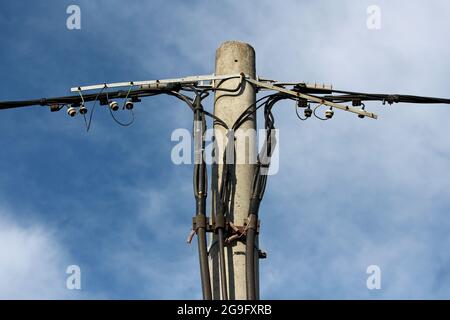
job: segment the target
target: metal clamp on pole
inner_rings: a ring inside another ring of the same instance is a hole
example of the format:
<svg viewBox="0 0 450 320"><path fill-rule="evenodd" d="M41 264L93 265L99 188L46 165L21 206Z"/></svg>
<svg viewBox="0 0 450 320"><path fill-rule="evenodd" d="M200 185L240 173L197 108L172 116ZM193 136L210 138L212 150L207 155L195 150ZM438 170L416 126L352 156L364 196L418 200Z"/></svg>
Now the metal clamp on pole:
<svg viewBox="0 0 450 320"><path fill-rule="evenodd" d="M212 228L215 234L218 230L219 229L225 230L226 228L227 223L225 218L223 214L219 214L215 216L215 220L213 225Z"/></svg>
<svg viewBox="0 0 450 320"><path fill-rule="evenodd" d="M250 229L255 230L256 234L259 234L260 228L260 220L256 219L256 215L252 214L248 216L250 217L246 219L244 223L244 228L245 232Z"/></svg>
<svg viewBox="0 0 450 320"><path fill-rule="evenodd" d="M188 236L187 241L188 245L192 242L193 238L197 232L198 228L204 228L206 232L211 232L213 231L213 227L209 224L209 218L208 218L204 215L197 215L192 218L192 229Z"/></svg>
<svg viewBox="0 0 450 320"><path fill-rule="evenodd" d="M234 241L242 241L244 242L246 238L247 232L250 229L254 230L256 234L259 234L260 226L260 220L249 218L251 219L245 219L244 224L243 226L237 226L230 222L227 223L227 229L229 237L226 239L226 243L228 244Z"/></svg>
<svg viewBox="0 0 450 320"><path fill-rule="evenodd" d="M193 229L196 230L199 228L204 228L206 231L208 224L208 219L206 216L202 215L195 215L197 216L193 217Z"/></svg>

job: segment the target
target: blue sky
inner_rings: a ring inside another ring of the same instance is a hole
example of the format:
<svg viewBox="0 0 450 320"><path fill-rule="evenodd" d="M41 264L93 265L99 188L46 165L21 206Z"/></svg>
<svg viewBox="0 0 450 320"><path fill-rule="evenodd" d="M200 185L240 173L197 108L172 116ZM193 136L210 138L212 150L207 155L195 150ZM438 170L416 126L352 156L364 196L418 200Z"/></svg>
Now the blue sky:
<svg viewBox="0 0 450 320"><path fill-rule="evenodd" d="M5 1L0 4L1 75L0 100L26 99L69 94L69 87L83 84L176 77L213 72L215 49L225 40L241 40L253 45L257 53L257 73L262 76L287 81L313 81L331 83L338 89L449 97L450 49L448 42L450 5L444 1L395 1L220 1L128 1ZM1 111L0 120L0 298L125 299L201 298L196 247L184 244L194 212L190 166L171 163L172 130L191 127L192 113L181 103L167 96L145 99L136 109L136 123L127 129L115 125L106 109L96 110L92 130L86 134L81 117L70 119L64 112L52 113L40 107ZM450 147L446 106L395 105L388 107L375 103L369 107L381 116L376 122L337 111L333 121L298 122L291 104L283 103L275 111L276 125L280 130L280 171L271 177L261 209L262 228L261 247L268 252L268 259L261 261L261 297L269 299L311 299L450 298L450 196ZM65 288L67 265L78 264L82 272L82 291L72 291ZM378 264L382 271L382 290L369 291L366 287L366 266ZM81 30L66 29L66 7L72 3L81 7ZM366 8L375 3L381 8L381 30L366 29Z"/></svg>

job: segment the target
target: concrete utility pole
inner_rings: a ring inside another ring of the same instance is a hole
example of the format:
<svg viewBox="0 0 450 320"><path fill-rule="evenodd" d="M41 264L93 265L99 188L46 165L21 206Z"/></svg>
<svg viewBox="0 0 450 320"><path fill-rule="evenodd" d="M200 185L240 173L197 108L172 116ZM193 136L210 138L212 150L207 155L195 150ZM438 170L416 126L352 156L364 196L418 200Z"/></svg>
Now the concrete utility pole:
<svg viewBox="0 0 450 320"><path fill-rule="evenodd" d="M256 119L253 117L247 121L235 133L236 163L235 176L236 182L234 196L231 200L229 220L236 226L243 226L248 215L254 169L254 160L257 152L255 131L256 127ZM235 41L227 41L216 50L216 59L215 74L220 75L244 73L252 78L256 78L255 61L255 50L248 44ZM229 299L246 299L246 271L245 267L246 251L245 243L239 240L231 243L225 247L226 278ZM214 114L231 127L235 121L256 99L256 91L253 85L247 83L239 95L233 96L226 92L216 91L215 96ZM210 251L213 299L223 298L221 291L221 277L219 273L219 266L220 260L217 242L217 236L213 236ZM218 159L223 159L223 151L226 143L227 131L221 126L215 124L214 131L218 148ZM222 164L218 164L217 170L213 170L212 182L213 188L221 183ZM220 83L220 88L234 89L239 85L239 79L230 79ZM256 280L259 279L258 265L256 260L255 265ZM259 281L257 280L257 295L259 298ZM244 134L250 130L254 134ZM255 256L258 260L258 255L256 251Z"/></svg>

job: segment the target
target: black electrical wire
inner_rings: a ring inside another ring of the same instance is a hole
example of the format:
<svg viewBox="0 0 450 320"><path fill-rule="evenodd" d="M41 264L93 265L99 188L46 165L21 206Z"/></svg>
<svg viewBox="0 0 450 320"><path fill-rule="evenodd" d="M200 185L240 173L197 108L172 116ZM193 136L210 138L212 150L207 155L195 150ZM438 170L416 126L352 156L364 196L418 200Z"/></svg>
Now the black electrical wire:
<svg viewBox="0 0 450 320"><path fill-rule="evenodd" d="M247 108L236 120L231 130L228 131L228 142L223 155L223 161L221 185L219 189L220 201L219 210L225 213L229 213L229 203L236 182L234 176L235 164L228 161L227 156L230 148L234 148L234 131L238 129L250 117L254 115L259 108L265 105L265 120L267 136L265 144L261 153L263 156L266 152L270 156L272 152L272 131L274 128L274 120L271 109L276 102L290 97L282 94L272 94L260 98ZM247 229L246 252L247 296L250 299L256 299L255 253L254 255L257 229L257 218L259 209L259 205L263 197L267 180L267 175L261 173L261 168L268 167L268 163L261 163L261 154L258 157L258 163L255 169L252 187L252 194ZM262 100L263 102L258 105Z"/></svg>
<svg viewBox="0 0 450 320"><path fill-rule="evenodd" d="M189 97L178 92L173 91L166 93L173 96L174 96L183 101L189 106L192 111L194 111L194 107L193 103L192 98ZM229 129L227 125L223 120L201 108L200 112L204 114L213 119L214 119L215 123L220 125L227 129Z"/></svg>
<svg viewBox="0 0 450 320"><path fill-rule="evenodd" d="M83 116L85 120L86 128L87 132L89 132L91 125L95 108L97 104L98 100L100 94L102 94L105 88L104 86L99 92L96 97L89 116L89 120L90 121L86 122L86 117L84 114Z"/></svg>
<svg viewBox="0 0 450 320"><path fill-rule="evenodd" d="M228 94L223 94L219 96L215 99L215 103L220 99L226 97L233 97L241 95L244 91L247 83L247 81L244 81L244 78L242 78L238 86L234 89L220 88L220 86L226 79L221 80L218 85L214 90L216 92L228 92Z"/></svg>
<svg viewBox="0 0 450 320"><path fill-rule="evenodd" d="M250 201L246 230L246 284L247 298L250 300L256 300L257 298L256 282L257 283L255 268L256 270L255 260L259 257L255 255L256 241L256 237L258 230L258 222L259 208L265 192L267 181L267 171L263 175L261 171L263 169L268 169L273 151L274 147L273 143L275 139L273 136L273 130L275 129L272 111L273 106L279 101L288 98L282 95L277 95L270 98L265 103L264 114L266 134L265 142L261 151L258 157L258 161L256 165L252 182L252 193ZM265 161L261 161L263 157Z"/></svg>
<svg viewBox="0 0 450 320"><path fill-rule="evenodd" d="M194 113L194 132L195 130L195 123L201 123L201 147L194 142L195 148L200 147L200 150L195 149L194 154L202 153L201 162L195 161L194 168L194 191L196 202L197 219L206 224L206 201L207 183L206 166L203 155L204 145L205 147L204 134L206 127L205 116L208 116L214 120L214 123L222 126L227 129L229 128L224 121L216 116L204 110L200 102L210 94L206 91L189 85L188 89L196 94L195 100L185 95L172 90L169 94L174 96L188 104L188 105ZM200 269L203 297L206 301L212 299L212 292L209 271L209 266L205 226L197 227L197 231ZM224 299L228 299L227 291L226 270L225 261L224 238L224 228L218 227L217 231L219 251L221 282L221 292ZM216 216L224 220L223 210Z"/></svg>
<svg viewBox="0 0 450 320"><path fill-rule="evenodd" d="M298 118L303 121L305 121L309 118L305 117L300 116L300 115L298 111L299 108L298 105L294 105L295 110L297 118Z"/></svg>
<svg viewBox="0 0 450 320"><path fill-rule="evenodd" d="M218 84L217 85L215 89L214 87L214 91L234 92L241 91L243 85L247 82L243 76L242 75L241 80L237 87L233 89L234 88L229 89L227 88L220 88L220 85L224 83L226 81L231 79L235 79L235 77L231 77L219 80Z"/></svg>
<svg viewBox="0 0 450 320"><path fill-rule="evenodd" d="M227 278L226 275L225 252L225 213L223 209L219 207L218 213L213 207L215 222L215 230L213 230L217 233L219 252L219 260L220 282L222 298L224 300L228 300ZM228 127L224 121L213 115L209 114L214 120L215 124L221 125L228 130ZM213 201L217 201L218 192L213 188ZM199 95L197 91L196 93L200 100L205 98L209 95L208 93ZM202 109L203 115L208 115L208 113ZM223 203L220 201L218 202L221 204ZM203 144L204 141L202 137Z"/></svg>
<svg viewBox="0 0 450 320"><path fill-rule="evenodd" d="M204 136L206 129L205 115L212 117L216 121L226 126L225 122L219 118L206 112L203 108L201 104L202 99L206 98L209 93L201 91L194 87L189 88L197 95L194 101L189 97L177 92L172 92L171 94L184 101L190 106L194 113L194 140L200 133L200 146L196 140L194 146L195 161L194 166L194 193L196 200L196 209L197 221L203 221L201 227L197 226L197 231L200 269L203 297L206 300L212 300L212 290L210 280L206 233L206 211L207 177L206 166L203 153L205 146ZM227 299L226 275L224 245L224 229L218 228L217 232L219 239L220 270L221 276L221 287L223 299ZM201 133L196 132L197 128L201 130ZM201 127L198 128L199 123L201 123ZM200 155L200 160L196 155Z"/></svg>
<svg viewBox="0 0 450 320"><path fill-rule="evenodd" d="M135 118L133 110L129 110L131 115L131 117L130 121L125 123L118 120L115 116L113 111L109 108L109 111L111 116L116 123L121 126L126 127L127 127L133 124L135 120Z"/></svg>
<svg viewBox="0 0 450 320"><path fill-rule="evenodd" d="M218 208L218 203L221 204L218 198L219 194L218 186L213 184L211 181L212 197L212 204L211 215L214 217L215 231L217 235L219 250L219 266L221 286L222 300L228 300L227 277L226 273L225 254L225 217L222 210ZM212 156L215 160L217 144L213 135L213 137L214 147L212 151ZM212 175L217 177L217 163L212 165Z"/></svg>
<svg viewBox="0 0 450 320"><path fill-rule="evenodd" d="M322 106L324 105L322 104L320 104L316 106L313 110L313 115L318 119L324 121L328 120L327 118L323 118L317 115L316 111L318 111L316 110Z"/></svg>
<svg viewBox="0 0 450 320"><path fill-rule="evenodd" d="M193 99L190 97L180 93L176 91L169 91L168 94L177 98L185 102L194 113L195 109L195 108L193 104Z"/></svg>
<svg viewBox="0 0 450 320"><path fill-rule="evenodd" d="M216 217L220 219L219 225L223 225L226 218L230 213L231 198L235 191L236 180L235 175L235 171L236 167L234 159L227 159L230 154L234 157L235 153L234 134L235 131L266 102L260 104L262 105L257 106L258 103L275 95L268 95L259 99L249 106L246 109L235 122L231 129L226 128L227 130L227 143L223 152L221 180L217 196L218 208ZM223 243L222 228L218 228L219 248L219 253L221 257L221 262L220 266L221 270L221 283L226 286L225 262L223 248L224 244ZM226 300L227 296L226 287L222 286L222 295Z"/></svg>
<svg viewBox="0 0 450 320"><path fill-rule="evenodd" d="M270 111L272 107L277 101L288 98L285 94L270 94L259 99L249 106L244 111L236 120L232 127L227 134L227 139L228 143L224 149L221 182L219 189L219 197L218 216L224 215L225 216L229 214L230 199L234 192L236 182L234 174L235 166L235 161L230 161L227 157L232 147L233 149L232 155L235 155L234 144L234 132L253 115L256 115L256 111L263 106L266 106L265 111L265 120L267 131L267 140L264 149L271 154L272 150L272 146L271 142L273 138L271 134L274 127L274 121L273 116ZM256 299L256 280L255 275L254 252L257 228L253 226L253 222L257 224L257 215L259 208L259 204L263 196L267 179L267 176L260 173L260 168L265 165L259 161L254 175L253 193L256 197L252 196L251 203L251 210L249 215L247 233L246 265L247 279L251 284L247 283L248 292L248 297ZM249 251L250 246L253 250Z"/></svg>
<svg viewBox="0 0 450 320"><path fill-rule="evenodd" d="M343 102L356 100L375 101L382 101L390 103L399 103L436 104L450 104L450 99L441 98L410 95L388 94L377 94L338 90L332 90L333 93L342 94L340 95L325 95L320 98L330 101L339 101ZM17 101L8 101L0 102L0 110L32 106L47 106L61 104L67 105L70 104L76 104L81 102L80 96L70 96ZM145 97L165 93L167 94L174 91L165 89L145 88L140 88L129 91L120 90L109 92L110 98L122 98L129 94L136 97ZM98 93L96 94L90 94L83 96L86 102L105 99L106 93ZM221 91L236 92L240 90L246 81L241 81L238 87L230 89L220 88L208 89L211 91Z"/></svg>
<svg viewBox="0 0 450 320"><path fill-rule="evenodd" d="M228 153L232 147L234 151L234 138L232 130L228 130L227 134L228 138L227 144L224 149L223 156L221 183L219 187L218 194L216 198L218 202L218 208L216 216L217 233L219 249L221 281L222 296L224 300L228 300L225 256L225 236L224 232L225 226L225 222L230 212L230 199L234 191L235 179L235 174L234 170L235 166L234 161L229 162Z"/></svg>
<svg viewBox="0 0 450 320"><path fill-rule="evenodd" d="M207 176L206 165L203 153L205 146L204 136L206 128L206 123L204 115L201 111L203 109L200 96L196 94L196 98L194 102L194 131L201 122L200 132L194 132L194 138L198 133L201 139L200 144L194 143L195 150L194 151L195 157L196 155L194 166L194 193L196 200L196 216L197 226L196 230L198 241L199 258L202 287L203 297L206 300L212 300L212 292L210 278L208 255L207 247L206 230L207 225L206 210L207 184ZM198 156L202 157L199 160L197 157Z"/></svg>
<svg viewBox="0 0 450 320"><path fill-rule="evenodd" d="M252 116L255 115L258 109L265 105L265 102L262 103L258 105L258 103L264 100L268 99L272 97L279 96L279 94L269 94L258 99L253 103L249 106L246 109L235 121L235 122L232 127L235 131L236 130L246 121Z"/></svg>
<svg viewBox="0 0 450 320"><path fill-rule="evenodd" d="M135 120L135 118L134 113L132 109L129 110L131 114L131 118L130 121L125 123L118 120L115 116L110 107L109 109L110 115L117 124L124 127L127 127L133 124ZM122 109L125 109L125 106L127 102L127 100L132 89L132 86L130 86L130 87L127 94L124 99L124 103Z"/></svg>
<svg viewBox="0 0 450 320"><path fill-rule="evenodd" d="M105 93L100 93L84 95L82 100L79 95L59 97L36 99L32 100L16 101L10 101L0 102L0 110L5 109L25 107L34 106L47 106L65 104L79 104L83 101L88 102L97 100L101 101L106 100L108 94L109 98L124 98L128 93L128 91L121 90ZM129 95L132 96L144 97L167 93L167 91L158 89L136 89L130 91Z"/></svg>
<svg viewBox="0 0 450 320"><path fill-rule="evenodd" d="M326 95L322 97L326 100L331 101L349 102L354 100L369 101L379 101L386 102L390 104L397 103L404 103L427 104L450 104L450 99L431 97L419 96L411 95L389 94L378 94L366 93L347 91L337 90L333 90L333 93L338 93L343 95Z"/></svg>

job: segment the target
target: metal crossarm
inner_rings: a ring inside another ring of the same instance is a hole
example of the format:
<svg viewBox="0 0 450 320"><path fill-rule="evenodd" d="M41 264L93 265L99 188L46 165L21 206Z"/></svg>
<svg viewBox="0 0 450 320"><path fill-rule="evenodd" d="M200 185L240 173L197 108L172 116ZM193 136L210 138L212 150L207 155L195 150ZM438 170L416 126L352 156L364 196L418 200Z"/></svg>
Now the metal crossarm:
<svg viewBox="0 0 450 320"><path fill-rule="evenodd" d="M250 78L246 78L247 81L257 86L287 94L297 98L302 98L314 102L346 111L371 118L376 119L379 117L374 113L368 112L364 110L353 107L343 105L335 103L331 101L326 100L319 97L308 95L284 88L280 86L270 84L270 83L258 81L254 79Z"/></svg>
<svg viewBox="0 0 450 320"><path fill-rule="evenodd" d="M212 87L215 80L223 80L237 78L239 78L243 75L239 74L222 75L218 75L210 74L212 75L207 75L189 76L181 78L167 79L156 80L134 81L127 82L109 83L99 84L86 86L74 87L71 88L71 92L98 90L110 88L114 88L136 86L140 86L144 88L157 88L162 85L173 84L192 84L200 82L204 84L209 82Z"/></svg>

